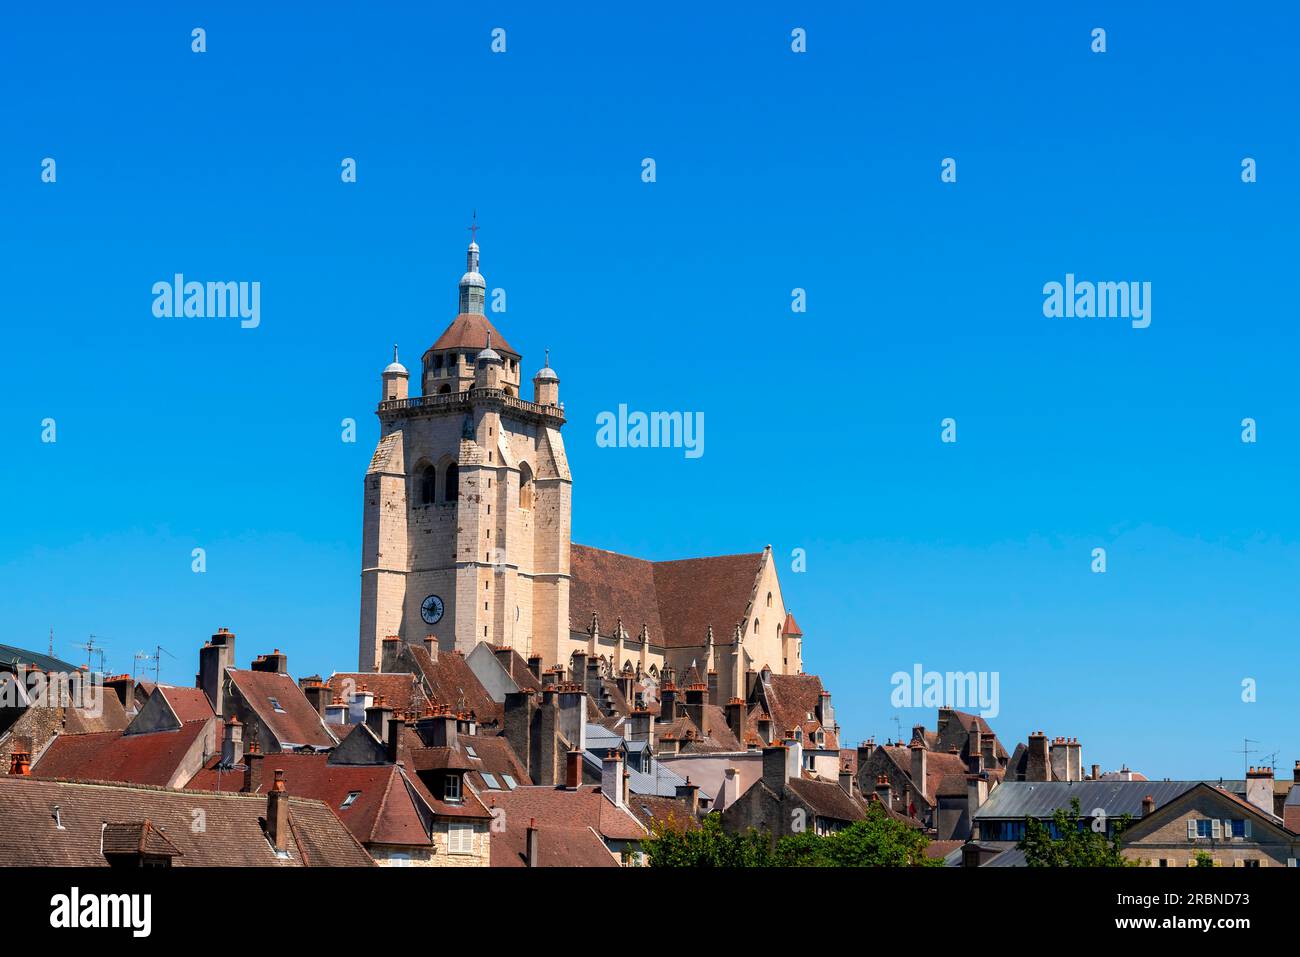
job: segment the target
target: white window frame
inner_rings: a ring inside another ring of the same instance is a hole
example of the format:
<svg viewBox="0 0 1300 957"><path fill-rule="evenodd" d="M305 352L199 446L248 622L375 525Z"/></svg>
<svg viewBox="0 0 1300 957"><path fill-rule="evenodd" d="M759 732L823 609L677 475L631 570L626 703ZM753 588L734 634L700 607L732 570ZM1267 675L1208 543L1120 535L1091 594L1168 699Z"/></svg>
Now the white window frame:
<svg viewBox="0 0 1300 957"><path fill-rule="evenodd" d="M474 828L473 823L449 822L447 836L448 854L474 854Z"/></svg>

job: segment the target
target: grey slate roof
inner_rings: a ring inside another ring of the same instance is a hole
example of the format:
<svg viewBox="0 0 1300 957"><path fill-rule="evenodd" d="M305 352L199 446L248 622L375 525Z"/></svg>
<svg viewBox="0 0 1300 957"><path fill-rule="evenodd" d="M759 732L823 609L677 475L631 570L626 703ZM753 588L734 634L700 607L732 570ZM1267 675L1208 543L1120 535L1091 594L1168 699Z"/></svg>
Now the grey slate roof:
<svg viewBox="0 0 1300 957"><path fill-rule="evenodd" d="M13 665L18 664L48 672L61 673L70 673L78 671L77 666L46 654L23 649L0 643L0 667L9 670Z"/></svg>
<svg viewBox="0 0 1300 957"><path fill-rule="evenodd" d="M1094 809L1102 807L1109 818L1129 814L1136 818L1141 816L1143 799L1150 794L1158 808L1201 782L1194 781L1100 781L1073 782L1004 782L994 789L975 815L976 820L1004 819L1021 820L1027 817L1049 819L1057 808L1069 809L1072 798L1079 799L1081 816L1089 817Z"/></svg>
<svg viewBox="0 0 1300 957"><path fill-rule="evenodd" d="M631 764L627 764L629 791L633 794L654 795L675 798L677 786L686 784L685 778L652 758L651 771L647 773L639 770ZM587 750L584 754L584 764L599 774L603 763L603 752L624 746L630 752L635 753L645 750L645 743L626 741L617 734L602 726L588 723L586 731ZM713 796L701 791L701 795L711 800Z"/></svg>

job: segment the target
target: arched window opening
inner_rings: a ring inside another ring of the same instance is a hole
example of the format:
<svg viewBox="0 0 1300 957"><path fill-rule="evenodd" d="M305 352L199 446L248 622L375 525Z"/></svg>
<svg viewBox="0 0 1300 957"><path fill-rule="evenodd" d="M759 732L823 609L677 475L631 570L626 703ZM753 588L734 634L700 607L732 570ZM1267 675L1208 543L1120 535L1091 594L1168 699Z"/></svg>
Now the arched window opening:
<svg viewBox="0 0 1300 957"><path fill-rule="evenodd" d="M436 468L430 464L422 470L420 477L420 502L424 505L433 504L436 500Z"/></svg>
<svg viewBox="0 0 1300 957"><path fill-rule="evenodd" d="M533 485L533 476L530 466L526 463L522 463L520 467L519 492L519 507L523 509L531 509L533 505L534 490Z"/></svg>
<svg viewBox="0 0 1300 957"><path fill-rule="evenodd" d="M458 496L458 467L454 462L447 467L445 475L443 503L456 503Z"/></svg>
<svg viewBox="0 0 1300 957"><path fill-rule="evenodd" d="M771 592L768 592L766 600L767 607L772 607L773 596Z"/></svg>
<svg viewBox="0 0 1300 957"><path fill-rule="evenodd" d="M450 385L446 384L440 386L438 390L438 394L446 394L450 393Z"/></svg>

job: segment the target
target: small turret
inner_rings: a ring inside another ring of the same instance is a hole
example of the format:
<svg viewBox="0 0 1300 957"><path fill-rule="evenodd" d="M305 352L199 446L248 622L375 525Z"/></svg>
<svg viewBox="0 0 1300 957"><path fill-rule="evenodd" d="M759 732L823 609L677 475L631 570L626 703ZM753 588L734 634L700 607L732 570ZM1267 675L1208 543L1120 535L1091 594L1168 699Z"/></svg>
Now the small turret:
<svg viewBox="0 0 1300 957"><path fill-rule="evenodd" d="M546 349L546 365L533 377L534 391L534 400L538 405L553 406L558 405L559 377L549 365L549 349Z"/></svg>
<svg viewBox="0 0 1300 957"><path fill-rule="evenodd" d="M398 360L398 349L395 343L393 360L383 371L382 375L383 385L382 401L387 401L407 398L409 393L409 375L407 369Z"/></svg>
<svg viewBox="0 0 1300 957"><path fill-rule="evenodd" d="M491 347L491 333L487 332L486 348L477 354L475 362L475 388L497 389L501 388L502 371L504 364L502 357Z"/></svg>

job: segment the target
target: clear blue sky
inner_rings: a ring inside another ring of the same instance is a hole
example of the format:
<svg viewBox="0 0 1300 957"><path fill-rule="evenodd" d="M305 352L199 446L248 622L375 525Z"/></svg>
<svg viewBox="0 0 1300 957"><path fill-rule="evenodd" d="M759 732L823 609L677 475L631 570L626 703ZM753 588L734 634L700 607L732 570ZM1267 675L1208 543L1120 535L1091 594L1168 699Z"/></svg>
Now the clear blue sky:
<svg viewBox="0 0 1300 957"><path fill-rule="evenodd" d="M889 675L912 667L1000 672L1002 713L993 724L1009 746L1033 729L1081 738L1085 761L1168 777L1240 775L1242 737L1289 769L1300 750L1294 707L1300 648L1296 312L1298 16L1293 5L1073 5L756 4L726 16L698 4L657 4L627 12L575 5L144 3L51 16L12 6L0 14L0 250L5 290L0 417L0 642L43 648L53 625L58 653L82 661L73 643L98 634L114 670L130 670L135 650L164 645L163 679L190 683L200 642L220 625L238 633L240 661L279 646L297 675L356 667L362 476L378 432L373 410L394 340L411 365L453 316L471 208L478 208L486 279L509 294L499 325L533 372L549 346L568 411L576 541L658 559L755 550L770 542L784 563L784 592L806 633L806 664L831 686L848 741L934 721L933 711L893 711ZM260 281L262 324L153 318L151 285L179 271L194 279ZM595 414L619 406L705 412L706 455L596 447ZM1152 325L1042 317L1042 285L1065 276L1153 283ZM1258 159L1259 183L1240 182L1242 157ZM957 419L958 443L940 444L939 421ZM357 159L359 182L340 183L341 158ZM1239 441L1244 416L1259 421L1258 444ZM942 158L958 159L958 183L940 183ZM1107 548L1108 573L1090 573L1089 552ZM356 445L338 439L346 416L361 423ZM1094 26L1109 31L1104 56L1088 50ZM507 53L490 53L491 28L507 29ZM791 313L792 288L808 289L808 313ZM807 549L807 573L788 572L793 548ZM808 53L790 52L792 28L807 29ZM208 573L190 572L193 547L207 549ZM57 419L58 443L40 443L43 418ZM39 181L43 157L57 160L57 184ZM208 53L190 52L193 27L206 28ZM641 183L641 158L656 159L658 182ZM1240 701L1244 677L1258 679L1258 702Z"/></svg>

